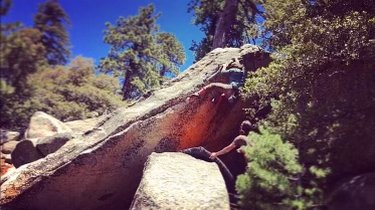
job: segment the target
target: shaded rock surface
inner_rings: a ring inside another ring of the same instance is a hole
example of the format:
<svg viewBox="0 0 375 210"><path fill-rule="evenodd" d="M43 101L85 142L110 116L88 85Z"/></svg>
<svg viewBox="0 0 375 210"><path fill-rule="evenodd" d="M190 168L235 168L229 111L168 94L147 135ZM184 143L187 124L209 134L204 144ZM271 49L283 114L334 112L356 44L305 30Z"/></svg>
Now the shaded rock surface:
<svg viewBox="0 0 375 210"><path fill-rule="evenodd" d="M60 210L72 209L76 210L87 209L94 210L105 209L109 210L128 209L141 178L143 167L148 155L154 152L176 151L190 147L203 145L210 150L217 150L230 142L238 133L238 127L244 117L244 102L238 101L234 104L230 104L224 101L219 104L212 103L210 96L220 94L219 90L213 90L207 97L187 103L185 98L206 84L205 79L209 77L216 71L218 66L235 57L242 57L247 60L248 55L261 54L258 47L248 45L241 48L216 49L176 78L165 85L162 89L152 92L148 98L140 101L133 106L117 110L113 115L91 131L69 141L56 152L36 161L18 168L1 179L1 187L0 204L3 209L32 209L45 210L49 209ZM249 61L244 62L251 66L257 62ZM263 57L268 60L268 55Z"/></svg>
<svg viewBox="0 0 375 210"><path fill-rule="evenodd" d="M12 163L16 168L20 166L37 160L43 157L43 156L36 148L32 140L23 140L19 142L14 150L11 155L12 161Z"/></svg>
<svg viewBox="0 0 375 210"><path fill-rule="evenodd" d="M356 209L365 210L375 210L375 172L359 175L352 178L342 184L333 191L331 198L328 204L328 210L352 210Z"/></svg>
<svg viewBox="0 0 375 210"><path fill-rule="evenodd" d="M211 210L222 209L220 210L230 209L228 195L223 178L216 164L196 159L187 154L167 152L168 153L152 153L149 157L145 165L143 176L134 198L132 205L130 209L134 210L145 209L172 209L189 210L194 209Z"/></svg>
<svg viewBox="0 0 375 210"><path fill-rule="evenodd" d="M72 131L70 128L60 121L52 116L40 111L34 113L30 120L29 126L25 134L25 139L30 139L30 140L43 138L45 137L52 136L59 133L71 133Z"/></svg>
<svg viewBox="0 0 375 210"><path fill-rule="evenodd" d="M46 156L57 151L61 147L74 137L69 133L57 133L55 135L37 139L27 140L20 141L16 146L11 155L12 159L12 163L13 163L15 167L18 167L25 164L30 163Z"/></svg>
<svg viewBox="0 0 375 210"><path fill-rule="evenodd" d="M35 145L38 151L44 156L45 156L56 151L68 141L72 138L72 135L69 133L60 133L52 136L46 137L38 140Z"/></svg>

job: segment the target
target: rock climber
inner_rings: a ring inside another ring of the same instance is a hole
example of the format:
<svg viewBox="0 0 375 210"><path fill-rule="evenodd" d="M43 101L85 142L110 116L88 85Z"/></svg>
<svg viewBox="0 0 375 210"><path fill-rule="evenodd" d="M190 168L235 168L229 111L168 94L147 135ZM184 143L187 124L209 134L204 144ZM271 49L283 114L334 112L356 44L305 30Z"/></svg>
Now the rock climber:
<svg viewBox="0 0 375 210"><path fill-rule="evenodd" d="M232 58L229 62L224 64L219 67L217 72L212 75L212 76L206 80L210 81L218 75L220 74L224 77L228 78L228 83L223 83L217 82L211 83L207 85L197 92L192 95L189 99L192 97L204 97L207 92L211 89L217 88L220 89L221 94L219 98L213 97L211 102L216 102L216 100L222 100L222 98L226 98L232 104L239 96L239 89L243 86L246 76L246 72L243 64L242 59Z"/></svg>
<svg viewBox="0 0 375 210"><path fill-rule="evenodd" d="M225 154L237 148L237 152L240 152L244 154L242 146L251 145L247 136L249 132L255 129L249 120L246 120L241 123L240 128L239 134L230 144L219 151L212 153L203 147L195 147L186 149L181 151L182 152L190 155L196 158L207 161L211 162L215 162L217 163L222 174L225 180L228 189L234 190L235 176L231 173L224 163L217 157L221 155Z"/></svg>
<svg viewBox="0 0 375 210"><path fill-rule="evenodd" d="M239 152L244 154L243 147L244 146L251 146L251 144L248 138L248 136L249 132L255 129L254 127L249 120L246 120L242 122L240 126L240 131L238 136L234 138L234 140L228 145L222 149L216 152L213 152L211 153L209 158L213 160L217 158L218 156L223 155L235 149Z"/></svg>

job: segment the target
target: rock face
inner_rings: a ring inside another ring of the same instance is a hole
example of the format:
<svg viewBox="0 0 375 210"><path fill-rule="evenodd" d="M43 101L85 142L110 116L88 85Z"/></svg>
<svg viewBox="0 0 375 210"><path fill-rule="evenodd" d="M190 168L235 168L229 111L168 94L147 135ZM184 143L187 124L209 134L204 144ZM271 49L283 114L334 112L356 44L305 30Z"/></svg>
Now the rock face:
<svg viewBox="0 0 375 210"><path fill-rule="evenodd" d="M186 98L205 84L205 79L211 76L217 69L218 65L222 64L235 57L244 57L246 69L252 69L256 63L267 63L268 56L256 47L249 45L240 48L216 49L162 88L151 93L149 97L140 101L133 106L117 110L111 117L94 129L69 141L56 152L36 161L21 167L1 179L0 207L6 210L31 209L46 210L50 209L59 210L71 209L78 210L96 210L105 209L109 210L128 209L141 178L143 166L148 156L153 152L176 151L190 147L203 145L210 150L217 150L230 142L238 133L238 128L245 115L243 109L246 102L238 101L232 105L224 101L218 104L212 103L210 96L221 94L219 90L213 90L204 98L187 103ZM264 59L264 61L256 61L246 60L257 54L262 55L256 59ZM28 136L39 137L38 132L30 132Z"/></svg>
<svg viewBox="0 0 375 210"><path fill-rule="evenodd" d="M92 129L93 129L100 126L100 124L104 122L108 116L109 115L104 115L96 118L92 118L83 120L77 120L66 122L64 124L71 129L74 134L82 135L88 132L92 131Z"/></svg>
<svg viewBox="0 0 375 210"><path fill-rule="evenodd" d="M55 134L62 133L71 133L72 131L70 128L60 121L52 116L40 111L33 113L33 115L30 121L29 126L25 134L25 139L33 140L55 135Z"/></svg>
<svg viewBox="0 0 375 210"><path fill-rule="evenodd" d="M152 153L146 163L142 179L135 195L130 209L134 210L147 209L170 209L191 210L189 209L203 210L230 209L228 195L223 178L216 164L203 161L182 153Z"/></svg>
<svg viewBox="0 0 375 210"><path fill-rule="evenodd" d="M328 210L352 210L356 209L367 210L371 210L375 209L375 172L373 172L354 177L342 184L333 192L330 200L328 204Z"/></svg>

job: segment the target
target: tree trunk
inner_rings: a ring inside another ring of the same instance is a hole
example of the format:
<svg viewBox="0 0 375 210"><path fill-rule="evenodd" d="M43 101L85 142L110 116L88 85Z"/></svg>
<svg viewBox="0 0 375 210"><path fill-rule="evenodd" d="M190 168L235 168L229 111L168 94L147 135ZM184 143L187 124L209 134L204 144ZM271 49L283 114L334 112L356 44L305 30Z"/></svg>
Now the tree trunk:
<svg viewBox="0 0 375 210"><path fill-rule="evenodd" d="M131 72L128 70L125 75L124 83L122 88L123 92L123 100L127 100L131 98L131 84L132 76L132 72Z"/></svg>
<svg viewBox="0 0 375 210"><path fill-rule="evenodd" d="M234 24L237 12L238 12L238 8L239 0L226 0L225 3L223 10L221 14L215 30L215 32L213 40L213 45L212 47L213 49L225 47L226 44L229 38L228 35L231 25Z"/></svg>

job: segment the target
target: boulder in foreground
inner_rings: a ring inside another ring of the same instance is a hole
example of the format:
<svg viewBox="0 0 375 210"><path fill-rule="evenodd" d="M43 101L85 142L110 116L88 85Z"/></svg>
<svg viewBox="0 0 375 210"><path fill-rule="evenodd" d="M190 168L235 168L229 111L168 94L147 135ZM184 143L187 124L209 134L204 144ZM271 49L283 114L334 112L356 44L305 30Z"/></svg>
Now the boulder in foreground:
<svg viewBox="0 0 375 210"><path fill-rule="evenodd" d="M230 209L228 195L224 180L217 165L211 162L206 162L192 157L186 154L180 153L167 152L165 153L152 153L145 164L144 174L141 182L135 195L131 208L132 210L147 209L197 209L207 210L222 209L220 210Z"/></svg>

